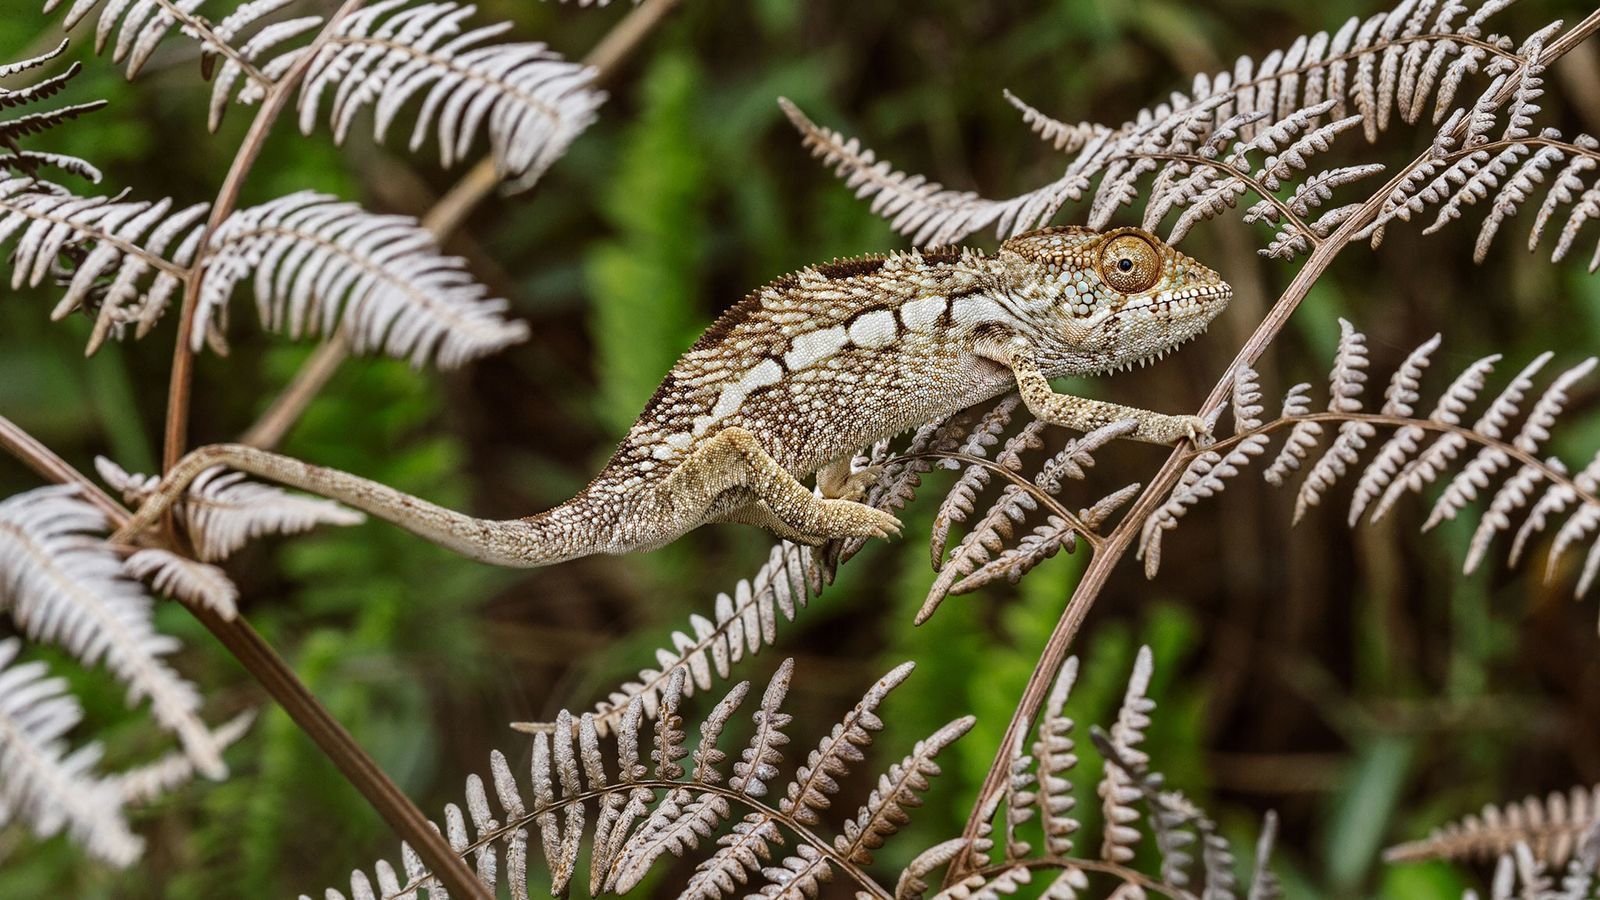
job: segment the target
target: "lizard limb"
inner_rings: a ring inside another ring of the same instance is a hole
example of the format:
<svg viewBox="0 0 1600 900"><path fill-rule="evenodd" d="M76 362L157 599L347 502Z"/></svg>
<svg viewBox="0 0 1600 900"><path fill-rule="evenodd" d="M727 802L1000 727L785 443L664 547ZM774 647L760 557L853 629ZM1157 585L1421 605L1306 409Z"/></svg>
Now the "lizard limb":
<svg viewBox="0 0 1600 900"><path fill-rule="evenodd" d="M698 522L717 497L727 491L740 488L747 489L792 531L814 541L848 537L886 537L898 533L902 524L894 516L851 500L818 498L791 474L780 466L749 431L739 427L727 427L713 436L684 459L661 486L662 495L677 511L674 517L684 522Z"/></svg>
<svg viewBox="0 0 1600 900"><path fill-rule="evenodd" d="M812 546L820 546L827 543L826 539L807 534L795 529L775 515L769 507L758 501L723 514L717 521L728 523L747 525L765 530L780 539Z"/></svg>
<svg viewBox="0 0 1600 900"><path fill-rule="evenodd" d="M1021 337L1013 337L990 347L980 348L980 354L1007 366L1015 376L1023 402L1034 417L1051 424L1087 431L1120 421L1131 419L1137 422L1137 429L1127 436L1132 439L1151 443L1169 445L1185 440L1197 443L1209 433L1209 427L1203 419L1193 416L1172 416L1097 400L1056 393L1040 369L1033 348Z"/></svg>

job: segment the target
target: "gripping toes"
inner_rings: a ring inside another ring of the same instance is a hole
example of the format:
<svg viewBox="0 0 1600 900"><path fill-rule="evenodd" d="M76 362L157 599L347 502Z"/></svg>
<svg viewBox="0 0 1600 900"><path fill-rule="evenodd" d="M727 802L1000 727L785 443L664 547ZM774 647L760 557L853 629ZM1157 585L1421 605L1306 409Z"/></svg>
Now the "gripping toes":
<svg viewBox="0 0 1600 900"><path fill-rule="evenodd" d="M850 537L890 538L901 533L902 524L898 518L889 513L852 500L834 499L817 500L815 522L805 530L813 536L827 540Z"/></svg>
<svg viewBox="0 0 1600 900"><path fill-rule="evenodd" d="M1212 441L1211 426L1205 419L1195 416L1165 416L1159 423L1160 442L1174 444L1187 441L1198 447L1208 446Z"/></svg>

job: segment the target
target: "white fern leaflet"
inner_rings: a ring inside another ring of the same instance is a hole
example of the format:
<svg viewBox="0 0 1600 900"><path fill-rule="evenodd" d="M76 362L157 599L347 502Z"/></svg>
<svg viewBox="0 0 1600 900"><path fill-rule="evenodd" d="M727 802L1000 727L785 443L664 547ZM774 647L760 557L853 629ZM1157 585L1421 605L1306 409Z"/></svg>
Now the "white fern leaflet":
<svg viewBox="0 0 1600 900"><path fill-rule="evenodd" d="M527 339L527 325L506 319L507 302L487 297L487 289L473 279L460 259L439 254L432 236L408 216L367 214L358 205L313 192L301 192L233 213L212 236L203 266L203 281L195 335L196 350L211 324L225 321L227 302L241 282L252 281L260 319L267 328L297 338L309 334L345 334L358 352L382 351L420 367L430 361L449 368Z"/></svg>
<svg viewBox="0 0 1600 900"><path fill-rule="evenodd" d="M605 95L592 88L593 69L564 60L541 43L485 43L511 29L508 22L468 29L465 24L477 7L448 2L415 4L410 0L387 0L361 10L337 23L329 40L316 50L298 100L301 129L311 133L326 100L335 140L342 143L360 112L372 106L376 138L382 141L398 115L415 97L422 97L409 149L420 150L431 130L436 133L442 163L448 167L469 154L480 126L486 131L500 175L528 184L542 173L592 121Z"/></svg>
<svg viewBox="0 0 1600 900"><path fill-rule="evenodd" d="M155 720L176 735L200 772L220 780L226 773L218 744L197 715L201 697L195 687L172 669L163 658L177 648L177 641L154 630L151 600L138 583L126 577L118 551L97 537L107 529L105 517L97 508L75 496L76 488L51 486L19 494L0 503L0 610L7 611L22 633L32 640L57 644L87 664L101 663L127 687L130 704L148 698Z"/></svg>

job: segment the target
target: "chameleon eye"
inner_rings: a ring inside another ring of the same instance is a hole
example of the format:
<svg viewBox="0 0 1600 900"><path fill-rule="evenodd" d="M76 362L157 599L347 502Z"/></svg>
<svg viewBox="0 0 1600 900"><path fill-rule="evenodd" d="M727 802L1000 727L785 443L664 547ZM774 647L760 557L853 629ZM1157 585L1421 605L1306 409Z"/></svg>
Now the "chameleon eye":
<svg viewBox="0 0 1600 900"><path fill-rule="evenodd" d="M1117 236L1106 242L1101 251L1099 263L1101 277L1112 289L1124 294L1136 294L1147 290L1156 283L1160 270L1160 255L1151 242L1138 234L1129 233Z"/></svg>

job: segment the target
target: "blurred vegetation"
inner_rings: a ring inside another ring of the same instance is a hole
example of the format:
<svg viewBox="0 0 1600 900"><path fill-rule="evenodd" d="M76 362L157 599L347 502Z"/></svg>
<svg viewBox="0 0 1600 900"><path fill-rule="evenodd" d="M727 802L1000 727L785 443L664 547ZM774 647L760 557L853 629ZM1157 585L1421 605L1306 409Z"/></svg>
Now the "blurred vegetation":
<svg viewBox="0 0 1600 900"><path fill-rule="evenodd" d="M1061 160L1029 135L999 95L1005 87L1060 118L1115 121L1206 71L1374 9L1371 3L1276 4L1257 0L1092 0L878 3L688 0L621 73L598 123L533 193L487 204L450 246L535 326L530 344L448 376L372 359L348 363L285 443L285 451L485 515L520 516L563 500L596 470L672 360L716 314L756 285L809 262L903 244L802 151L773 102L781 94L911 170L998 196L1057 177ZM1208 803L1233 835L1252 834L1266 808L1283 815L1279 870L1295 896L1459 896L1462 876L1441 866L1383 870L1377 849L1484 803L1600 780L1600 654L1595 653L1594 604L1572 604L1566 578L1544 586L1538 565L1459 578L1469 526L1416 535L1420 505L1352 534L1329 512L1289 532L1286 498L1241 484L1170 542L1161 578L1147 584L1130 565L1119 571L1079 641L1085 667L1071 709L1080 723L1108 721L1140 642L1155 648L1157 714L1148 749L1175 782ZM492 570L449 556L380 523L259 546L230 563L248 616L404 789L435 813L495 746L526 762L526 744L504 724L586 706L643 664L682 622L759 565L769 541L747 528L708 527L656 555L583 561L526 574ZM785 633L782 653L798 655L795 756L883 669L912 657L920 670L889 702L889 753L966 711L980 716L913 828L880 862L885 873L916 848L957 833L1020 689L1083 564L1063 555L1016 586L953 600L923 629L909 626L930 579L921 542L932 510L923 502L908 514L907 541L871 549ZM69 844L0 831L0 898L282 896L317 892L395 844L362 800L281 713L269 710L231 756L234 780L184 791L137 822L152 841L145 864L123 873L87 866ZM1600 344L1600 286L1582 271L1501 250L1482 270L1469 267L1471 228L1426 239L1402 229L1377 254L1353 247L1312 295L1265 364L1269 386L1321 379L1343 315L1372 335L1377 372L1438 329L1446 332L1440 370L1496 350L1521 361L1546 348L1573 360ZM85 469L97 452L147 472L156 458L173 329L81 359L87 321L47 322L50 296L8 291L0 305L0 410ZM39 144L85 156L107 170L107 190L210 199L249 118L236 109L218 136L204 133L204 94L191 49L173 41L132 86L79 41L87 69L70 98L107 97L111 107ZM1241 293L1212 334L1163 365L1088 390L1174 412L1193 408L1291 270L1255 259L1249 229L1232 221L1207 227L1185 248L1223 270ZM284 128L269 143L245 201L314 186L386 210L420 214L453 180L430 161L357 143L342 151ZM236 437L266 406L309 351L258 335L240 315L231 358L201 357L192 440ZM187 644L178 665L207 691L213 721L266 699L228 655L177 607L161 623ZM485 0L480 13L578 58L627 11ZM158 749L122 707L119 690L88 675L82 691L115 759L146 758ZM1577 130L1600 131L1596 49L1584 46L1552 74ZM55 44L59 25L31 2L0 18L0 59ZM1104 454L1090 491L1141 479L1162 459L1157 449ZM1501 18L1516 35L1580 6L1529 0ZM1557 449L1571 459L1600 447L1600 416L1588 415ZM21 465L0 462L0 496L34 486ZM761 683L780 656L770 650L739 674ZM1081 770L1082 809L1094 809L1092 770ZM681 883L682 865L656 874L659 886Z"/></svg>

